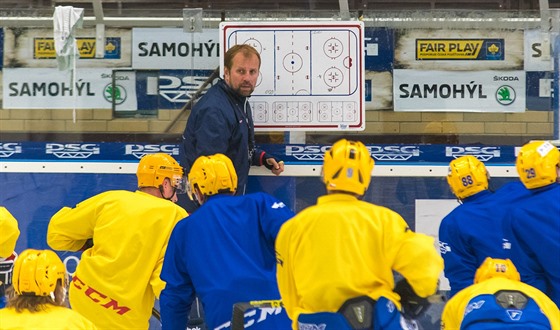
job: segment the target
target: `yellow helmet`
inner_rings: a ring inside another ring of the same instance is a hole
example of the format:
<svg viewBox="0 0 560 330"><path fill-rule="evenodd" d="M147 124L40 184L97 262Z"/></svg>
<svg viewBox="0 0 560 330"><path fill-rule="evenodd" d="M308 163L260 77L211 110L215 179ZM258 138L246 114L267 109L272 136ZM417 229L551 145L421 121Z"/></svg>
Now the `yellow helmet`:
<svg viewBox="0 0 560 330"><path fill-rule="evenodd" d="M560 162L560 151L548 141L534 141L526 144L521 148L516 160L516 169L521 180L527 189L532 189L542 187L556 182L558 174L557 173L557 167Z"/></svg>
<svg viewBox="0 0 560 330"><path fill-rule="evenodd" d="M447 181L453 193L457 198L462 199L466 198L484 190L488 189L488 173L484 164L474 156L470 155L467 155L456 158L450 162L447 178Z"/></svg>
<svg viewBox="0 0 560 330"><path fill-rule="evenodd" d="M500 259L487 257L480 266L477 270L475 274L474 283L479 283L488 279L496 277L501 277L506 278L517 281L520 281L520 275L515 266L510 259Z"/></svg>
<svg viewBox="0 0 560 330"><path fill-rule="evenodd" d="M164 178L169 178L173 187L176 188L178 193L186 192L185 186L186 182L185 181L183 169L173 157L165 153L155 153L153 154L147 154L141 158L137 169L138 187L158 187L163 184Z"/></svg>
<svg viewBox="0 0 560 330"><path fill-rule="evenodd" d="M188 175L188 182L189 196L192 200L196 200L194 193L196 186L204 196L209 196L222 193L234 193L237 189L238 178L232 162L228 157L222 154L217 154L209 156L201 156L195 160Z"/></svg>
<svg viewBox="0 0 560 330"><path fill-rule="evenodd" d="M59 280L61 281L61 285L66 285L67 276L65 267L61 260L56 253L50 250L41 250L27 249L20 254L16 260L14 265L12 285L17 295L49 296L53 293Z"/></svg>
<svg viewBox="0 0 560 330"><path fill-rule="evenodd" d="M374 161L370 154L369 150L360 141L350 141L345 139L341 139L333 144L332 148L325 153L322 174L322 179L326 186L327 191L342 191L351 192L360 195L364 195L369 185L371 178L371 172L374 166Z"/></svg>

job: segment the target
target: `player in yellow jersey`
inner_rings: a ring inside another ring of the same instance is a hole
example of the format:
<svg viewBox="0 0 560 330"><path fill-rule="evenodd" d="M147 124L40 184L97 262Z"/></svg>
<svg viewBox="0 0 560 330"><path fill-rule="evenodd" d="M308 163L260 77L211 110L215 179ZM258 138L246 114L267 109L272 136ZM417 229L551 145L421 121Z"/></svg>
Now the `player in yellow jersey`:
<svg viewBox="0 0 560 330"><path fill-rule="evenodd" d="M48 229L47 242L52 249L76 251L85 249L72 280L70 287L69 297L72 308L88 318L100 329L148 329L154 303L165 285L160 276L163 260L170 235L176 223L187 216L187 212L177 204L177 192L184 190L185 179L182 167L168 153L147 154L140 160L137 171L138 191L113 190L101 193L78 204L73 208L64 207L51 218ZM92 245L88 244L90 240L94 241Z"/></svg>
<svg viewBox="0 0 560 330"><path fill-rule="evenodd" d="M8 289L8 300L7 307L0 310L0 329L6 330L19 329L79 330L92 330L96 329L93 323L75 311L68 308L66 304L66 291L68 287L68 279L64 264L53 251L28 249L22 252L15 262L13 274L13 286Z"/></svg>
<svg viewBox="0 0 560 330"><path fill-rule="evenodd" d="M510 330L517 329L530 329L534 330L549 329L556 330L560 329L560 311L553 301L541 291L520 281L520 275L510 259L500 259L486 258L475 274L474 284L460 291L447 302L442 313L442 329L454 330L458 329L467 330L506 329Z"/></svg>
<svg viewBox="0 0 560 330"><path fill-rule="evenodd" d="M314 329L326 325L328 329L405 329L416 325L411 318L418 315L418 310L411 307L426 307L427 297L435 293L438 285L438 278L443 269L443 261L436 249L433 237L413 232L402 217L390 209L361 200L369 186L374 162L368 150L362 143L342 139L334 144L325 154L322 175L328 194L320 197L316 205L306 208L284 224L281 228L276 241L277 265L277 278L282 301L291 320L293 329ZM397 286L402 296L395 292L394 271L400 273L406 280ZM405 318L401 312L406 313L409 318Z"/></svg>

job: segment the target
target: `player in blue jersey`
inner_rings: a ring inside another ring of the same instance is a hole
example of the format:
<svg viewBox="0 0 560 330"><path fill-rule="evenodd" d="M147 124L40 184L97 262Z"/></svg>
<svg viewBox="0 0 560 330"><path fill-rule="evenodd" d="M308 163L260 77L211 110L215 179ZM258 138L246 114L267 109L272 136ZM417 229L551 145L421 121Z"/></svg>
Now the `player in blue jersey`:
<svg viewBox="0 0 560 330"><path fill-rule="evenodd" d="M161 277L167 284L160 298L160 303L163 329L185 329L191 305L196 295L202 303L205 314L205 320L209 329L230 329L233 303L264 299L280 299L276 281L276 259L274 249L275 239L282 224L295 215L283 202L265 193L257 193L239 196L234 196L237 188L237 176L231 160L223 154L216 154L211 156L201 156L194 163L188 176L191 197L202 205L198 210L174 228L166 253ZM246 315L246 328L255 329L290 329L290 321L285 311L279 307L249 311Z"/></svg>
<svg viewBox="0 0 560 330"><path fill-rule="evenodd" d="M557 306L541 291L525 283L520 282L520 276L513 264L510 260L487 258L478 269L474 278L474 284L460 291L446 303L442 315L441 330L465 330L530 329L534 330L541 329L549 329L556 330L560 329L560 312Z"/></svg>
<svg viewBox="0 0 560 330"><path fill-rule="evenodd" d="M447 180L452 191L461 203L442 220L439 229L439 239L440 251L445 263L444 272L450 283L450 297L462 289L472 284L475 272L486 257L507 258L509 253L509 244L503 241L502 222L507 206L524 197L527 193L522 184L518 181L507 184L494 193L489 190L489 174L484 164L473 156L469 155L457 158L450 162Z"/></svg>
<svg viewBox="0 0 560 330"><path fill-rule="evenodd" d="M548 141L534 141L523 145L517 157L516 166L519 177L528 191L528 196L509 209L504 221L504 234L511 244L511 258L521 275L521 280L544 292L560 307L560 184L558 180L560 176L560 151Z"/></svg>

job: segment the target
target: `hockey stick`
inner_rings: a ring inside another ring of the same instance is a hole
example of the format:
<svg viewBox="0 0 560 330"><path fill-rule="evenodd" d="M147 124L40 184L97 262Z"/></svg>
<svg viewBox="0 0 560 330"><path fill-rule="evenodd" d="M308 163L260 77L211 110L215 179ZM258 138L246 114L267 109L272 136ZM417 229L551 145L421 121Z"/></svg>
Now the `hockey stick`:
<svg viewBox="0 0 560 330"><path fill-rule="evenodd" d="M187 110L192 109L193 104L201 95L208 85L218 77L220 72L220 67L218 66L212 73L208 78L192 96L189 100L181 110L181 111L166 128L165 131L166 133L170 131Z"/></svg>
<svg viewBox="0 0 560 330"><path fill-rule="evenodd" d="M159 311L154 307L153 309L152 307L152 316L155 317L161 324L161 315Z"/></svg>
<svg viewBox="0 0 560 330"><path fill-rule="evenodd" d="M243 302L234 303L233 307L231 327L231 330L240 330L244 329L244 315L246 311L250 309L267 308L274 308L283 307L282 300L256 300L255 301Z"/></svg>

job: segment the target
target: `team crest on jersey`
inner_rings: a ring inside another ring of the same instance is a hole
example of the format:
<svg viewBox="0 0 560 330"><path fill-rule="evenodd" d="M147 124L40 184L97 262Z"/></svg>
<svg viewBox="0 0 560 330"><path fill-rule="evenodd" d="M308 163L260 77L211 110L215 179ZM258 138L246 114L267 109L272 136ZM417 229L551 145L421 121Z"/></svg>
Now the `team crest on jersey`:
<svg viewBox="0 0 560 330"><path fill-rule="evenodd" d="M387 311L390 313L393 313L396 308L395 304L391 301L389 299L386 304Z"/></svg>
<svg viewBox="0 0 560 330"><path fill-rule="evenodd" d="M325 330L327 326L325 325L327 324L318 324L302 323L298 323L298 329L301 330Z"/></svg>
<svg viewBox="0 0 560 330"><path fill-rule="evenodd" d="M440 240L438 244L441 255L442 254L446 254L447 252L451 252L451 248L448 243L441 241Z"/></svg>
<svg viewBox="0 0 560 330"><path fill-rule="evenodd" d="M283 202L274 202L272 206L270 207L273 209L277 209L282 208L286 206Z"/></svg>
<svg viewBox="0 0 560 330"><path fill-rule="evenodd" d="M511 320L515 321L519 321L521 319L522 315L522 311L520 310L506 310L507 313Z"/></svg>
<svg viewBox="0 0 560 330"><path fill-rule="evenodd" d="M481 309L485 302L485 300L481 300L479 301L473 302L468 305L465 310L465 316L474 310Z"/></svg>

